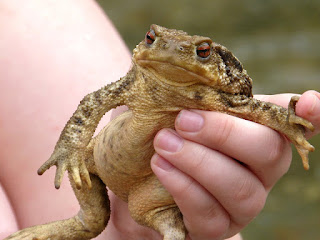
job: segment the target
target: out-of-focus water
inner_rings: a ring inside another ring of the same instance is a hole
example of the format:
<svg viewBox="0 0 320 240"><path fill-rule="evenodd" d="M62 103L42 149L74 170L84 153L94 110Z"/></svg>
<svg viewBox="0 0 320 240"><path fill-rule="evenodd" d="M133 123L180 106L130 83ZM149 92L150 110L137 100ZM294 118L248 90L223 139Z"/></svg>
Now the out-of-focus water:
<svg viewBox="0 0 320 240"><path fill-rule="evenodd" d="M150 24L154 23L171 28L181 29L189 33L207 36L229 48L240 60L254 81L253 88L255 93L273 94L287 92L302 93L309 89L320 90L320 0L284 0L280 1L276 0L246 0L242 1L220 0L187 1L179 0L174 1L170 0L153 1L141 0L134 1L128 0L97 0L117 27L130 49L143 39ZM299 157L294 150L294 160L289 172L278 183L271 192L264 210L242 233L245 240L267 239L314 240L320 239L320 135L310 141L316 148L316 152L310 154L311 169L307 172L302 169Z"/></svg>

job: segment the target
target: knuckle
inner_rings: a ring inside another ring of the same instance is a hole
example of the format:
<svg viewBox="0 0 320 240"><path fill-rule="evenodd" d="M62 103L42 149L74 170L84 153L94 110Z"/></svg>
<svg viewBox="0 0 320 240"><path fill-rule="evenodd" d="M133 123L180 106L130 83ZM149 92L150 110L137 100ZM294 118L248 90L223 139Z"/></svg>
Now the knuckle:
<svg viewBox="0 0 320 240"><path fill-rule="evenodd" d="M234 124L235 125L233 117L226 117L219 119L216 123L217 128L214 129L215 133L209 132L210 136L215 136L215 144L219 147L220 147L224 146L230 137L231 133L234 128Z"/></svg>
<svg viewBox="0 0 320 240"><path fill-rule="evenodd" d="M267 198L263 195L261 195L258 197L253 198L254 201L251 201L248 207L246 214L244 214L244 217L248 219L248 222L252 220L254 218L261 212L264 207L266 199Z"/></svg>
<svg viewBox="0 0 320 240"><path fill-rule="evenodd" d="M177 156L176 154L176 160L177 164L174 165L187 174L194 176L194 173L199 173L203 172L208 164L208 159L212 159L212 150L207 147L200 144L188 141L187 140L185 146L183 149Z"/></svg>
<svg viewBox="0 0 320 240"><path fill-rule="evenodd" d="M235 193L234 197L234 201L239 203L241 214L244 219L248 219L250 220L259 214L260 212L263 208L265 204L266 198L266 192L263 186L262 185L260 186L259 182L248 178L246 178L240 183L240 186Z"/></svg>
<svg viewBox="0 0 320 240"><path fill-rule="evenodd" d="M244 201L248 199L252 196L254 190L253 189L254 187L252 182L250 178L249 180L247 176L246 178L243 178L241 182L238 182L239 185L234 194L234 199L239 202Z"/></svg>
<svg viewBox="0 0 320 240"><path fill-rule="evenodd" d="M230 224L230 219L228 215L226 214L219 214L221 215L217 217L217 213L214 213L214 215L211 215L211 219L214 219L214 223L208 225L207 232L208 232L208 236L213 239L220 238L226 234L228 232Z"/></svg>
<svg viewBox="0 0 320 240"><path fill-rule="evenodd" d="M200 145L198 145L197 148L194 149L195 157L189 160L191 160L190 169L191 167L190 171L201 172L203 167L205 166L205 162L210 158L210 153L207 148Z"/></svg>
<svg viewBox="0 0 320 240"><path fill-rule="evenodd" d="M205 217L201 220L196 222L192 221L192 218L189 222L187 219L184 219L184 222L189 232L189 235L191 239L220 239L227 234L229 229L230 223L230 219L227 215L218 217L216 216L217 214L216 213L214 218L212 217L209 219Z"/></svg>
<svg viewBox="0 0 320 240"><path fill-rule="evenodd" d="M206 232L207 237L209 237L211 239L221 239L221 237L225 236L228 231L229 227L229 224L225 224L227 223L224 221L219 221L221 222L215 221L214 226L213 225L209 225L205 232Z"/></svg>
<svg viewBox="0 0 320 240"><path fill-rule="evenodd" d="M196 186L194 180L190 178L186 178L180 185L179 183L179 188L175 188L174 191L175 189L174 197L177 202L182 202L191 195L189 194L194 194Z"/></svg>
<svg viewBox="0 0 320 240"><path fill-rule="evenodd" d="M277 134L277 137L272 137L272 141L270 141L270 148L269 146L270 151L269 155L267 157L267 162L270 167L277 166L282 158L285 152L287 151L288 147L288 142L285 138L285 137L277 133L274 134Z"/></svg>

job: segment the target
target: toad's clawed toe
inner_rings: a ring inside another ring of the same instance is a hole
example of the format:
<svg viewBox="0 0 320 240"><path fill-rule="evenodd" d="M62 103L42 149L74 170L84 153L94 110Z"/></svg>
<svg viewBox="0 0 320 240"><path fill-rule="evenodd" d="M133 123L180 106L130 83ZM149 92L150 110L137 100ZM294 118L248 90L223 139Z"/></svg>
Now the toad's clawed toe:
<svg viewBox="0 0 320 240"><path fill-rule="evenodd" d="M300 117L295 115L289 114L288 118L289 124L293 125L297 124L302 126L306 128L311 131L314 131L314 127L311 122L308 121Z"/></svg>
<svg viewBox="0 0 320 240"><path fill-rule="evenodd" d="M289 105L288 106L288 120L289 124L294 125L300 125L310 130L310 131L314 131L314 127L311 122L300 117L296 115L296 104L298 101L300 97L298 96L293 96L290 101Z"/></svg>
<svg viewBox="0 0 320 240"><path fill-rule="evenodd" d="M298 96L293 96L290 101L288 107L288 116L287 118L288 122L294 130L292 136L288 136L295 146L296 147L298 152L302 159L304 169L308 170L309 168L309 161L308 156L309 152L313 152L314 151L314 147L307 141L305 137L305 133L306 129L313 131L314 127L311 122L300 117L296 115L295 108L296 110L296 104L298 101L300 97Z"/></svg>

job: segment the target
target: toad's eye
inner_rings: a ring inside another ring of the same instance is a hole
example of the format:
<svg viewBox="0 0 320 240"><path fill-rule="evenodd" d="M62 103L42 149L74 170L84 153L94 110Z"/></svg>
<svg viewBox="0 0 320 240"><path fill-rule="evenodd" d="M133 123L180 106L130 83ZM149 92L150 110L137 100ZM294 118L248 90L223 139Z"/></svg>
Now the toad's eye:
<svg viewBox="0 0 320 240"><path fill-rule="evenodd" d="M149 45L151 45L155 40L156 35L154 31L155 30L150 29L152 30L149 30L146 34L145 38L145 42Z"/></svg>
<svg viewBox="0 0 320 240"><path fill-rule="evenodd" d="M196 52L198 56L199 57L205 59L209 57L211 53L211 48L209 44L210 43L205 42L201 44L197 47Z"/></svg>

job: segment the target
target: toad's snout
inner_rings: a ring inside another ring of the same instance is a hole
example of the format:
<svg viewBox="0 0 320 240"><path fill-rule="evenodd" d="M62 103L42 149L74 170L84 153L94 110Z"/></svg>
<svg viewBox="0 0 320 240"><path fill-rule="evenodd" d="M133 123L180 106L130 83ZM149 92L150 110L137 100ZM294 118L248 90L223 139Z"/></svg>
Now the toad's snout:
<svg viewBox="0 0 320 240"><path fill-rule="evenodd" d="M179 52L183 52L187 49L189 49L191 45L190 43L186 41L182 41L177 39L162 39L162 44L159 46L161 46L163 50L174 53Z"/></svg>

